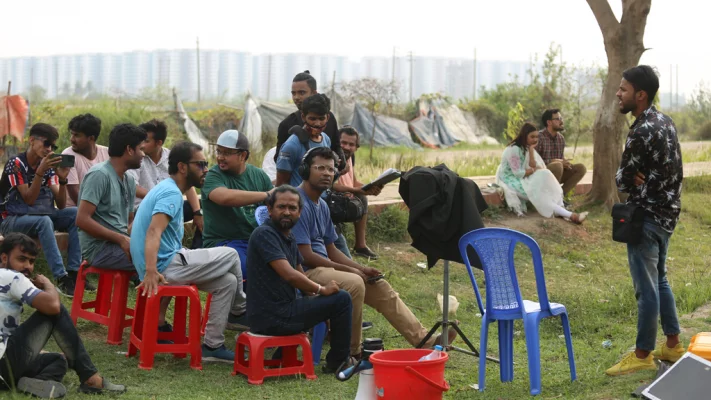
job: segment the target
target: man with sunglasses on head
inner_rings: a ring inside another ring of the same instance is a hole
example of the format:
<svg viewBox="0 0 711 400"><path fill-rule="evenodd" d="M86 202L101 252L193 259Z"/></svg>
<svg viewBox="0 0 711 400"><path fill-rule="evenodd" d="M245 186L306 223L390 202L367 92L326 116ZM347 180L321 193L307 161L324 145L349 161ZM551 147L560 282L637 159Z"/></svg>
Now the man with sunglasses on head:
<svg viewBox="0 0 711 400"><path fill-rule="evenodd" d="M134 217L133 206L136 190L135 179L126 171L139 168L144 155L143 148L147 133L141 128L131 124L119 124L114 127L109 136L109 160L96 165L89 170L80 187L77 221L83 256L93 267L131 271L135 270L130 253L130 227Z"/></svg>
<svg viewBox="0 0 711 400"><path fill-rule="evenodd" d="M189 189L203 187L208 171L208 165L200 145L185 140L174 145L170 153L168 162L170 178L162 181L152 189L144 199L137 212L131 242L131 253L142 281L139 287L140 295L155 296L159 284L178 285L196 285L198 289L213 294L202 349L202 360L234 363L235 353L224 346L224 332L229 314L246 315L246 301L243 290L239 259L235 250L224 247L189 250L182 248L183 230L183 196ZM162 303L158 324L165 324L166 303Z"/></svg>
<svg viewBox="0 0 711 400"><path fill-rule="evenodd" d="M227 130L220 135L217 141L216 152L217 165L208 172L201 193L205 219L204 244L206 248L212 247L225 246L235 249L238 253L243 278L248 279L246 274L248 241L257 224L255 216L255 211L258 205L266 200L273 189L271 181L264 171L248 163L250 146L247 137L236 130ZM247 330L247 321L239 316L230 314L228 329Z"/></svg>
<svg viewBox="0 0 711 400"><path fill-rule="evenodd" d="M564 196L572 191L585 175L587 171L584 164L572 164L570 159L564 159L565 139L561 132L564 132L564 121L559 109L548 109L543 114L541 120L543 128L539 132L539 140L536 149L544 161L547 167L562 185Z"/></svg>
<svg viewBox="0 0 711 400"><path fill-rule="evenodd" d="M134 204L137 210L142 200L152 188L165 179L169 178L168 165L170 150L163 146L167 137L167 127L164 121L153 119L138 126L147 132L147 137L144 144L144 156L140 168L127 171L136 180L136 198ZM186 200L183 208L184 212L184 222L193 221L196 227L191 248L202 248L203 216L198 195L195 189L191 188L185 194Z"/></svg>
<svg viewBox="0 0 711 400"><path fill-rule="evenodd" d="M68 175L70 167L59 167L61 158L53 153L58 149L55 143L59 136L56 127L43 123L37 123L31 127L29 134L29 148L7 161L0 184L0 194L5 201L5 209L2 214L3 221L0 227L0 233L6 235L11 232L20 232L38 238L60 293L73 298L77 274L81 261L81 248L79 244L77 227L75 223L77 212L77 207L66 207ZM66 270L54 234L55 230L68 232L69 236Z"/></svg>

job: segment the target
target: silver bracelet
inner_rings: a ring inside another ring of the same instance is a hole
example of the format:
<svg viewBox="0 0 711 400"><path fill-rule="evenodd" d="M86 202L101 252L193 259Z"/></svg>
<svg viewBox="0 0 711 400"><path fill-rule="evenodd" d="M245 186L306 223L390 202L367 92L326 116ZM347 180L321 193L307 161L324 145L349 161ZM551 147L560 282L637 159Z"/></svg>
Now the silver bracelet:
<svg viewBox="0 0 711 400"><path fill-rule="evenodd" d="M322 287L319 283L318 288L316 292L318 294L320 294Z"/></svg>

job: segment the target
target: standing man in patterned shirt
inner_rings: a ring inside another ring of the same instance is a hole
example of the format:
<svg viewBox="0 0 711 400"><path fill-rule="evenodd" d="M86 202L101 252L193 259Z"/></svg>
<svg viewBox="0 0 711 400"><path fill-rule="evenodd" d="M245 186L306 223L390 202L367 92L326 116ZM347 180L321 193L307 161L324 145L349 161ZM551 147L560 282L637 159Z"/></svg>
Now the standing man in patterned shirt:
<svg viewBox="0 0 711 400"><path fill-rule="evenodd" d="M559 109L548 109L543 114L541 120L543 128L539 132L539 140L536 150L541 156L547 167L562 185L564 195L566 195L575 188L577 184L586 174L586 167L582 164L572 164L570 160L564 159L565 139L561 133L564 129L564 121Z"/></svg>
<svg viewBox="0 0 711 400"><path fill-rule="evenodd" d="M631 112L636 118L629 132L616 180L619 191L629 193L627 203L636 205L644 209L645 215L640 244L628 244L628 258L638 306L638 315L636 348L618 363L605 372L609 375L619 375L644 370L657 370L653 358L675 362L686 352L679 339L680 328L673 294L667 280L665 263L670 238L679 218L681 207L680 199L683 174L682 156L675 126L671 118L658 111L652 104L659 87L658 77L653 69L645 64L625 70L617 95L620 109L623 114ZM655 350L658 317L667 340L659 349Z"/></svg>

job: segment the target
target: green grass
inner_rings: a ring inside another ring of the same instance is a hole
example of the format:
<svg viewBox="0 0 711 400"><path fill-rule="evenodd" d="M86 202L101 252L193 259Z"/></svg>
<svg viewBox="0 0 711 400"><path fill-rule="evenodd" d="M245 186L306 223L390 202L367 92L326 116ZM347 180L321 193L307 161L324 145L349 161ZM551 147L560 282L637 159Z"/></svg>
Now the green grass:
<svg viewBox="0 0 711 400"><path fill-rule="evenodd" d="M552 319L541 322L542 398L581 399L626 399L637 386L652 379L654 371L613 378L604 375L604 370L616 362L634 343L636 331L636 304L628 268L625 245L610 240L611 224L608 211L602 209L592 209L585 226L577 227L563 221L537 218L531 215L522 221L501 210L493 210L486 213L486 224L493 225L515 226L533 236L542 247L548 290L551 300L566 305L570 316L578 374L577 382L570 382L565 346L559 320ZM244 376L231 376L232 365L205 364L202 372L189 369L187 358L182 360L163 355L157 357L154 369L148 372L137 369L137 359L128 359L117 352L126 351L126 346L105 345L106 329L81 320L78 329L94 362L102 373L113 381L129 385L123 399L228 399L346 399L356 397L357 379L342 383L317 371L318 378L315 382L295 377L268 378L262 386L249 386ZM680 315L688 314L711 299L711 245L708 238L711 233L711 212L706 205L707 193L711 193L711 176L686 179L681 220L671 240L668 262L669 279L675 294ZM400 211L389 211L379 222L389 226L369 239L369 245L381 255L380 259L369 264L391 274L388 280L426 327L431 327L440 315L435 296L442 291L441 264L428 271L415 266L426 258L407 244L386 242L394 230L406 231L406 221ZM478 359L459 353L451 353L445 374L451 388L444 398L455 399L517 399L529 397L527 362L522 325L516 322L514 341L514 382L500 383L498 365L487 362L487 389L481 394L468 386L478 382ZM460 305L456 316L466 334L478 345L481 319L465 269L454 263L450 280L451 294L458 298ZM366 307L364 319L376 324L366 336L383 338L388 349L410 347L385 320L370 307ZM525 298L536 299L533 268L526 250L516 254L518 277ZM687 343L691 335L699 331L711 331L711 320L706 315L696 318L681 317L683 342ZM85 398L75 394L79 381L71 371L64 380L73 398ZM496 324L490 326L489 353L496 356L498 343ZM227 346L234 346L234 333L227 332ZM604 349L601 343L605 340L612 340L611 349ZM46 265L41 262L38 268L46 272ZM477 271L476 276L481 282L482 274ZM136 293L131 289L131 302ZM48 349L57 349L52 342ZM15 395L18 400L27 397Z"/></svg>

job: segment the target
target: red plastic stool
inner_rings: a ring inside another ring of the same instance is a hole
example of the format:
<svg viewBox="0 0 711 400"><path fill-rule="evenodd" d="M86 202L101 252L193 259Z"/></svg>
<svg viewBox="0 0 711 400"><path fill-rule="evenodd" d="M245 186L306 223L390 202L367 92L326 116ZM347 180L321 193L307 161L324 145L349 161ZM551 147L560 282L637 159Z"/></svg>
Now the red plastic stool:
<svg viewBox="0 0 711 400"><path fill-rule="evenodd" d="M235 356L233 375L239 373L248 376L248 383L256 385L262 384L265 377L283 376L297 374L304 374L308 380L314 380L318 377L314 374L314 368L311 347L306 334L300 334L288 336L267 336L246 332L238 335ZM282 360L264 360L265 349L271 347L282 347ZM297 357L297 347L302 346L302 362ZM249 347L249 359L245 360L245 347ZM264 369L266 367L278 367L276 368Z"/></svg>
<svg viewBox="0 0 711 400"><path fill-rule="evenodd" d="M74 325L78 324L77 320L81 318L107 326L108 330L107 344L120 345L122 341L123 329L132 325L134 310L127 307L128 289L130 278L135 272L131 271L104 269L89 266L85 260L81 265L78 274L74 297L72 302L71 315ZM99 274L99 282L94 301L83 302L86 278L86 274Z"/></svg>
<svg viewBox="0 0 711 400"><path fill-rule="evenodd" d="M187 353L191 354L190 366L194 369L202 370L201 359L202 355L200 330L201 318L201 306L199 294L196 286L159 286L157 295L149 297L138 294L128 350L127 357L135 356L137 350L140 350L139 369L151 370L153 366L155 353L172 353L175 358L185 358ZM175 308L173 322L173 332L158 332L158 320L161 297L175 297ZM186 324L188 309L188 300L190 300L190 315L189 332L186 337ZM158 344L157 340L170 340L174 344Z"/></svg>

